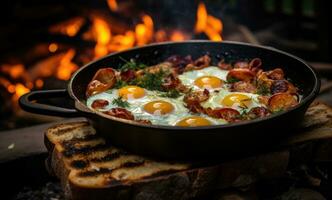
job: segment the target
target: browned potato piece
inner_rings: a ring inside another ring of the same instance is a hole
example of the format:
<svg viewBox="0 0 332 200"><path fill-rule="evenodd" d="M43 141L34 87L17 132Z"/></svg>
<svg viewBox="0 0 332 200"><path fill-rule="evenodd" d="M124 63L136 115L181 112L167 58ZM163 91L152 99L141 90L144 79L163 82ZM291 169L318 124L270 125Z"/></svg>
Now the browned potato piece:
<svg viewBox="0 0 332 200"><path fill-rule="evenodd" d="M270 97L268 103L269 108L272 112L276 112L284 110L286 110L295 106L298 104L298 97L295 95L287 93L277 93Z"/></svg>

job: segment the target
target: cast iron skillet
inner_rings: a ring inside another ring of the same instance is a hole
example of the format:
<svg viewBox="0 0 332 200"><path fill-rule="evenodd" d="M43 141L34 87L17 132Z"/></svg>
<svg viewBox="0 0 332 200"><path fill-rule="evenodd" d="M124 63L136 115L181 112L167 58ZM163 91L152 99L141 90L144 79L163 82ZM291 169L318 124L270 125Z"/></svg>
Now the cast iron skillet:
<svg viewBox="0 0 332 200"><path fill-rule="evenodd" d="M21 97L19 102L22 108L27 111L42 114L70 117L75 116L85 116L99 132L108 138L112 144L140 154L171 158L205 158L212 156L230 157L236 155L255 151L270 146L290 134L294 133L291 129L296 128L303 118L305 112L318 93L320 86L320 82L314 70L302 60L290 54L272 48L235 42L187 41L185 42L174 42L155 44L136 48L108 55L81 68L73 75L66 90L51 90L33 91ZM301 103L292 109L265 118L225 125L216 125L204 127L179 127L152 125L141 125L125 120L108 116L91 110L85 106L86 97L85 93L87 85L97 70L106 67L117 68L124 63L123 59L127 60L134 58L139 62L149 65L158 64L174 54L181 55L191 55L195 58L208 54L216 61L224 58L228 61L243 59L262 58L265 70L280 67L284 70L286 75L300 89L303 96ZM75 108L69 109L36 103L32 100L56 97L66 97L67 93L75 102Z"/></svg>

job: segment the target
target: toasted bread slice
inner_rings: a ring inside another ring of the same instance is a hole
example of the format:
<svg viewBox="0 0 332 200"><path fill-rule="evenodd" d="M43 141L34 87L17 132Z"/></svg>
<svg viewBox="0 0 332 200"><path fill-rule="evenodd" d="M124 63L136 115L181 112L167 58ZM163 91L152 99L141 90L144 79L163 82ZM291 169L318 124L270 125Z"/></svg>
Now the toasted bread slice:
<svg viewBox="0 0 332 200"><path fill-rule="evenodd" d="M217 188L223 188L233 186L237 187L247 185L261 178L271 178L279 176L284 173L288 165L289 151L275 152L244 159L217 164L211 166L204 164L194 166L190 163L159 162L139 156L127 153L120 149L114 147L98 135L94 129L86 122L76 122L56 125L48 129L45 135L45 143L50 153L46 164L50 172L60 179L67 199L73 199L143 199L188 199ZM303 126L306 131L284 142L287 146L299 142L320 138L320 131L331 130L332 126L332 109L322 104L313 104L307 113ZM311 127L315 127L319 132L312 130ZM305 140L302 138L310 138Z"/></svg>
<svg viewBox="0 0 332 200"><path fill-rule="evenodd" d="M70 189L66 192L71 192L72 187L81 188L105 188L114 187L118 185L126 185L149 178L162 174L164 175L184 170L189 169L190 164L176 163L159 162L151 160L138 156L129 154L108 144L104 139L96 135L96 131L86 122L78 122L76 123L61 124L48 129L46 133L45 143L51 155L47 163L50 171L62 180L64 187ZM70 193L66 196L72 196Z"/></svg>

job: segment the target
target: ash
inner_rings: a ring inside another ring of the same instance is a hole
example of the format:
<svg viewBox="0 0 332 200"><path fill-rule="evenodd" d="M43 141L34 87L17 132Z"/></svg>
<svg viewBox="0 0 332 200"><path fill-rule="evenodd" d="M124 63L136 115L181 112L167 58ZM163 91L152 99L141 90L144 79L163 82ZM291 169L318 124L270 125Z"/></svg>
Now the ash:
<svg viewBox="0 0 332 200"><path fill-rule="evenodd" d="M43 186L38 188L24 187L17 195L13 200L60 200L64 199L64 196L62 191L61 186L59 182L48 182Z"/></svg>

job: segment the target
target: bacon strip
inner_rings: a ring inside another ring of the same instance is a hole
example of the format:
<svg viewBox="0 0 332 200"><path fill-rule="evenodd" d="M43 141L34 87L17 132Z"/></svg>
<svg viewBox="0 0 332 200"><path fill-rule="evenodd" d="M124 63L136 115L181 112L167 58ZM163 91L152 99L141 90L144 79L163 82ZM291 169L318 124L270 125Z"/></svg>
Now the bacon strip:
<svg viewBox="0 0 332 200"><path fill-rule="evenodd" d="M98 70L92 79L92 81L88 84L86 92L86 96L89 97L96 94L103 92L113 87L116 82L116 77L115 72L116 71L111 68L104 68Z"/></svg>
<svg viewBox="0 0 332 200"><path fill-rule="evenodd" d="M104 112L103 113L111 116L120 118L130 120L134 120L134 118L133 114L129 111L123 108L113 108L109 110Z"/></svg>

